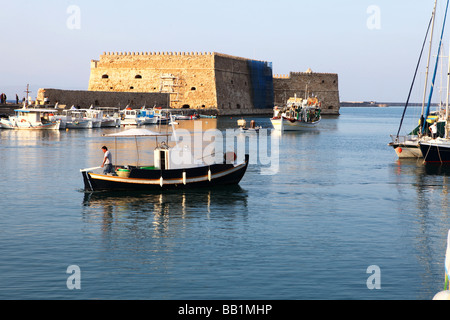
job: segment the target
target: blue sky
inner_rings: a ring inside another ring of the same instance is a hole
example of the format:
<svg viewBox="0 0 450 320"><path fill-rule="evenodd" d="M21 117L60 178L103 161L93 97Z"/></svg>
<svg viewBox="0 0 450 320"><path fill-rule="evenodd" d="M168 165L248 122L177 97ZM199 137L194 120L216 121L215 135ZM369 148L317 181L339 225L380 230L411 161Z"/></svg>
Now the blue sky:
<svg viewBox="0 0 450 320"><path fill-rule="evenodd" d="M138 1L70 0L23 0L7 1L3 0L0 9L1 42L0 61L0 91L5 92L10 100L17 93L22 96L28 82L34 96L40 87L82 90L87 90L90 71L90 60L99 58L100 53L111 51L128 52L169 51L217 52L254 59L273 62L273 74L305 71L309 68L317 72L339 73L340 96L342 101L376 100L381 101L404 101L407 96L416 63L435 0L343 0L339 1L323 0L311 1L295 0L230 0L224 1L206 0ZM368 22L373 21L374 11L368 12L369 6L375 6L379 11L377 28L369 29ZM70 5L79 8L79 20L73 20L73 12L67 12ZM443 15L444 1L440 1L438 14ZM412 99L421 100L421 88ZM67 24L78 22L75 29L69 28ZM439 21L435 33L440 33L441 26Z"/></svg>

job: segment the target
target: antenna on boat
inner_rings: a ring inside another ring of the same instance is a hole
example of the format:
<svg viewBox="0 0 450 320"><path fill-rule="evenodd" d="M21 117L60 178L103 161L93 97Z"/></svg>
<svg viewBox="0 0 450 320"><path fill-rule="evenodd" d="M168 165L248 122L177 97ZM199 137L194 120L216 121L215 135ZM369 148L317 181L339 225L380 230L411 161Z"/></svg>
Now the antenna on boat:
<svg viewBox="0 0 450 320"><path fill-rule="evenodd" d="M31 91L29 89L29 84L27 84L27 88L26 91L23 92L26 92L26 105L28 102L29 97L29 93L31 93Z"/></svg>

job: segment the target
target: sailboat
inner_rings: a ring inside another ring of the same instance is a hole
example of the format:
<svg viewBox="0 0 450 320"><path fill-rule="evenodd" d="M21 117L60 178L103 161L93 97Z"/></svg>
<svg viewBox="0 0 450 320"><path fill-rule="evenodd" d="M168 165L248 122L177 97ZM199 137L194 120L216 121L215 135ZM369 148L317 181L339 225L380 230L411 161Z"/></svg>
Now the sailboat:
<svg viewBox="0 0 450 320"><path fill-rule="evenodd" d="M423 156L420 147L419 141L427 139L427 135L422 134L428 130L429 124L435 121L436 114L433 114L429 117L424 115L429 71L429 67L431 55L433 35L435 23L437 0L435 0L434 6L431 18L429 22L426 34L419 57L415 72L409 93L403 112L398 131L396 135L391 135L392 142L387 145L393 147L396 153L399 158L422 158ZM421 116L419 121L419 125L406 136L400 136L400 133L405 115L409 102L422 57L424 49L426 45L427 39L431 29L427 66L426 67L424 91ZM431 102L439 57L438 53L433 81L430 94L428 107ZM442 44L442 35L441 37L441 42ZM440 53L441 44L439 48ZM444 26L442 32L444 31ZM429 113L429 108L427 109Z"/></svg>
<svg viewBox="0 0 450 320"><path fill-rule="evenodd" d="M450 56L449 59L449 69L447 83L447 99L445 115L444 117L445 121L445 137L434 137L431 139L423 140L419 141L420 148L423 156L426 163L450 163L450 153L449 116L450 118L449 109L449 104L450 82ZM444 21L444 26L442 32L442 36L444 32L445 22L447 15L450 0L447 0L447 4L446 13ZM429 107L429 102L427 112Z"/></svg>

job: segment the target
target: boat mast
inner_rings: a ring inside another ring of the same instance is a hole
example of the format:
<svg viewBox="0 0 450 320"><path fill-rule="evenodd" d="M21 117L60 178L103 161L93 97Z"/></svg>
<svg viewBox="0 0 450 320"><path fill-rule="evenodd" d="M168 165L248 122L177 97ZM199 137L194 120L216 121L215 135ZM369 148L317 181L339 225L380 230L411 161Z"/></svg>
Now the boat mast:
<svg viewBox="0 0 450 320"><path fill-rule="evenodd" d="M441 50L443 37L444 33L448 10L450 0L447 0L447 2L444 19L442 29L439 45L438 50L437 57L435 65L433 77L428 100L427 106L423 119L426 120L429 114L430 110L431 102L436 78L437 70L440 58L440 52ZM422 133L424 133L425 129L425 120L422 124Z"/></svg>
<svg viewBox="0 0 450 320"><path fill-rule="evenodd" d="M26 97L25 106L28 106L29 93L31 93L31 91L29 91L29 84L27 84L27 88L25 92L26 92Z"/></svg>
<svg viewBox="0 0 450 320"><path fill-rule="evenodd" d="M417 64L415 72L408 96L405 105L400 123L397 134L397 139L399 138L400 132L405 115L409 102L414 85L415 81L422 58L423 53L430 30L430 28L434 23L435 9L434 9L428 25L427 30ZM424 102L423 100L422 111L422 115L421 119L423 118L424 106L426 93L426 89L427 85L425 83ZM427 71L426 69L427 75L428 78L428 70L429 60L430 58L428 58ZM430 57L431 49L431 44L430 42L429 57ZM436 9L436 5L435 3L435 7Z"/></svg>
<svg viewBox="0 0 450 320"><path fill-rule="evenodd" d="M450 50L449 48L448 67L447 88L446 105L445 124L445 138L448 139L449 137L448 119L449 115L449 102L450 84ZM450 48L450 43L449 46Z"/></svg>
<svg viewBox="0 0 450 320"><path fill-rule="evenodd" d="M425 76L425 82L423 98L422 107L422 112L421 114L423 118L423 116L425 108L426 96L428 82L429 70L429 66L431 58L432 44L434 31L435 21L437 2L437 0L435 0L434 9L433 8L431 27L430 42L428 56L426 69Z"/></svg>

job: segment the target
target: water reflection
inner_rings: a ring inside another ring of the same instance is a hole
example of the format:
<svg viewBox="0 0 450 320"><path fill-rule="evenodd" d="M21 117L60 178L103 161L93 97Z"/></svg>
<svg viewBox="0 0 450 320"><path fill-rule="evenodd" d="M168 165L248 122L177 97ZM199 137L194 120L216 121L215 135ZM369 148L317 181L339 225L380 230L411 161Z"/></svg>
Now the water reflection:
<svg viewBox="0 0 450 320"><path fill-rule="evenodd" d="M443 273L443 256L445 253L445 240L447 236L449 219L449 205L448 201L450 166L431 164L424 164L422 159L417 160L411 159L402 159L397 161L394 167L395 173L395 184L400 196L398 200L398 211L407 229L405 232L410 233L414 243L414 247L417 251L418 262L426 272L422 275L427 285L422 297L427 299L435 294L437 289L433 287L433 280L435 276ZM441 248L436 252L436 246Z"/></svg>
<svg viewBox="0 0 450 320"><path fill-rule="evenodd" d="M100 223L102 232L112 232L124 229L131 230L139 237L167 237L186 228L188 223L194 219L234 219L238 217L246 219L248 213L247 200L247 192L239 186L225 186L212 189L196 189L181 191L151 192L127 193L109 192L85 193L83 201L83 220L87 223Z"/></svg>
<svg viewBox="0 0 450 320"><path fill-rule="evenodd" d="M3 141L8 141L8 145L11 146L15 142L19 146L29 146L40 145L45 144L45 141L60 141L61 137L61 132L58 130L13 130L5 129L0 131L0 146Z"/></svg>

